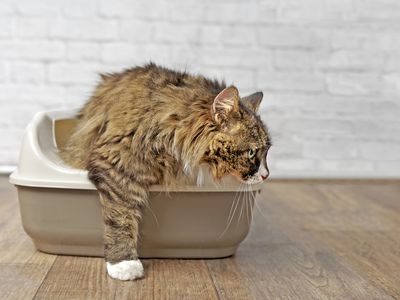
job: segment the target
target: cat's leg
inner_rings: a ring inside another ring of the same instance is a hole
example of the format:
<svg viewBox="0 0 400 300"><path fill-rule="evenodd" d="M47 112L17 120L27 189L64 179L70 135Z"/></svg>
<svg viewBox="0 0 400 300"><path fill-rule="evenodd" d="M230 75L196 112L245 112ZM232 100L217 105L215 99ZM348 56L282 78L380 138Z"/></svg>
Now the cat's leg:
<svg viewBox="0 0 400 300"><path fill-rule="evenodd" d="M141 215L140 209L127 205L110 202L108 196L101 192L101 197L104 227L104 254L106 262L107 272L113 278L123 280L133 280L137 278L143 277L144 273L142 264L138 258L137 251L137 244L139 232L139 222Z"/></svg>
<svg viewBox="0 0 400 300"><path fill-rule="evenodd" d="M131 180L111 169L101 170L98 168L89 169L89 178L96 186L100 194L104 224L104 253L108 274L113 278L121 280L133 280L144 276L143 267L137 255L137 246L139 231L139 222L141 218L141 212L147 197L147 192L143 187Z"/></svg>

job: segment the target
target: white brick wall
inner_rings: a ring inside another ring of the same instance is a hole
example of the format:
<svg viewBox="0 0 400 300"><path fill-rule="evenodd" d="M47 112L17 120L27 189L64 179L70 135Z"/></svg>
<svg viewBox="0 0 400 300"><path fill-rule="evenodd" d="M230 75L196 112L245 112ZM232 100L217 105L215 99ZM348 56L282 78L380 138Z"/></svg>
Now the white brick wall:
<svg viewBox="0 0 400 300"><path fill-rule="evenodd" d="M251 0L247 1L231 0L169 0L136 1L132 0L0 0L0 169L17 164L19 145L24 128L36 111L81 105L87 98L97 79L96 72L115 71L151 60L170 67L182 68L225 79L238 85L243 94L258 90L264 90L265 100L261 108L262 117L270 127L275 143L269 158L272 174L276 176L314 176L337 177L356 176L371 177L400 176L400 3L396 0Z"/></svg>

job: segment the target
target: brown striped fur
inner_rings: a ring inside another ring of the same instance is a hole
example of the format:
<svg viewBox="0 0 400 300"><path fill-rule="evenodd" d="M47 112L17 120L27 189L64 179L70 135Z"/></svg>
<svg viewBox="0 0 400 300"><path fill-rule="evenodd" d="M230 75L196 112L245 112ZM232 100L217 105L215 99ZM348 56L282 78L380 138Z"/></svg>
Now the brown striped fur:
<svg viewBox="0 0 400 300"><path fill-rule="evenodd" d="M137 259L136 249L141 211L146 202L149 186L153 184L172 184L177 178L196 169L201 164L208 164L211 172L217 180L228 174L233 174L243 181L265 157L270 144L267 130L255 112L261 100L260 96L240 100L235 87L226 87L224 83L197 76L171 70L151 64L141 67L133 68L119 74L110 74L102 75L102 81L96 88L92 96L79 113L77 125L65 148L61 150L61 155L66 162L72 166L88 170L89 178L100 192L105 228L105 257L108 262ZM257 154L253 159L249 159L248 154L249 149L257 149Z"/></svg>

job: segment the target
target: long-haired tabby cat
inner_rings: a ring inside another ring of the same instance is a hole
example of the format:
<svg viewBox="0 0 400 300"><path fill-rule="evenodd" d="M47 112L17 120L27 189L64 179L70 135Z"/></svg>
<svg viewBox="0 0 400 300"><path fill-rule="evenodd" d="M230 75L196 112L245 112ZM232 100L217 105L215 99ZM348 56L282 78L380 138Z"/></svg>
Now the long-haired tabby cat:
<svg viewBox="0 0 400 300"><path fill-rule="evenodd" d="M142 209L146 204L149 186L156 184L169 184L190 170L195 170L202 164L207 164L213 177L217 180L228 174L234 175L241 181L249 184L258 183L267 178L268 172L266 157L270 142L267 130L256 113L262 98L261 92L240 99L237 88L201 76L170 70L151 63L141 67L136 67L119 74L110 74L102 75L102 80L78 115L78 123L72 135L60 154L66 163L72 166L88 170L89 179L96 187L100 194L105 229L104 236L104 253L108 273L111 277L123 280L132 280L143 276L143 267L137 255L138 232Z"/></svg>

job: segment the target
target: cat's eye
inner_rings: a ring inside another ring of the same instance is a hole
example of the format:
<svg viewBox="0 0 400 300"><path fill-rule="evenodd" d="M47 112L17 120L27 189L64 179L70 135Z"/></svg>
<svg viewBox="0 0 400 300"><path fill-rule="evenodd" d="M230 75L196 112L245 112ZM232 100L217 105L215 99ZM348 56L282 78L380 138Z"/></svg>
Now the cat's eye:
<svg viewBox="0 0 400 300"><path fill-rule="evenodd" d="M251 148L248 152L248 156L250 159L255 157L256 153L256 150L252 149Z"/></svg>

